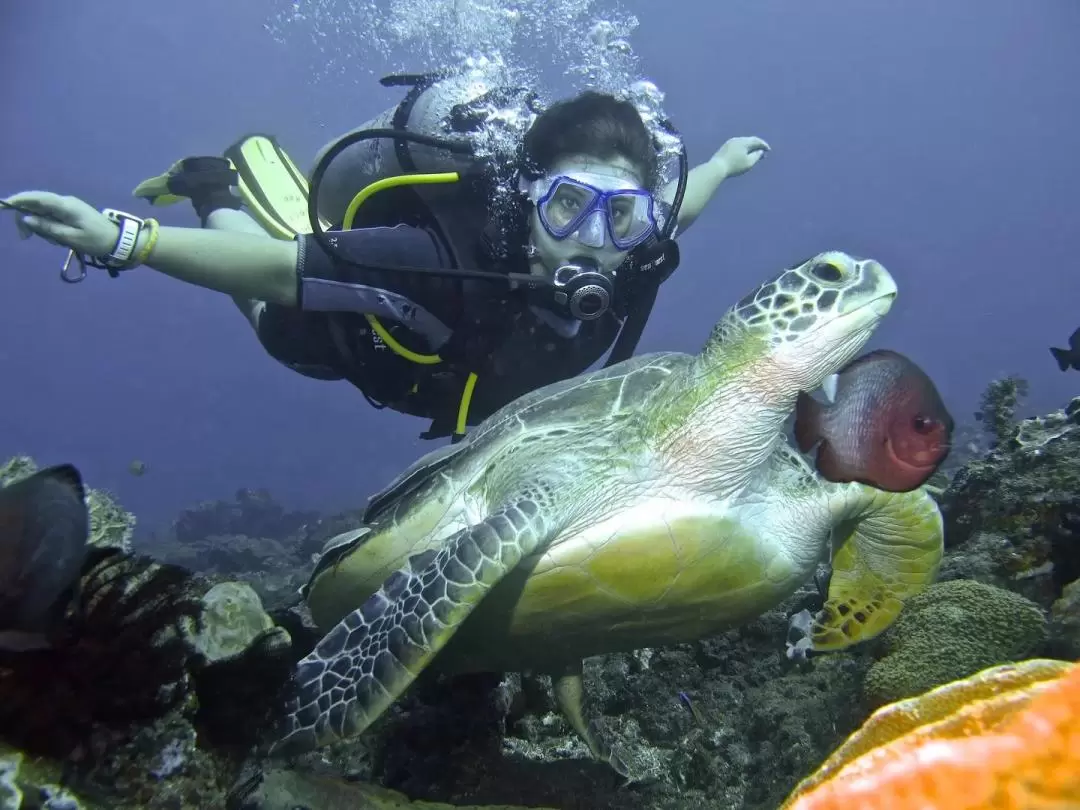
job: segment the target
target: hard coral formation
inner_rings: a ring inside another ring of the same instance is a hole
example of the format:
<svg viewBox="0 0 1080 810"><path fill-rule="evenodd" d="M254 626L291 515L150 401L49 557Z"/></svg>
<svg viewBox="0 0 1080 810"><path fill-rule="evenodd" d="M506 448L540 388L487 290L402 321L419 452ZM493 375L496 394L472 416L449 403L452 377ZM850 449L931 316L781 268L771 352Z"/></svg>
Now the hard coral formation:
<svg viewBox="0 0 1080 810"><path fill-rule="evenodd" d="M864 694L870 705L876 706L916 695L943 684L969 676L988 667L1026 658L1041 648L1047 637L1046 619L1041 608L1022 596L1000 588L968 580L953 580L937 583L908 602L894 625L883 634L881 642L885 655L869 669L864 684Z"/></svg>
<svg viewBox="0 0 1080 810"><path fill-rule="evenodd" d="M358 807L367 810L525 810L507 805L486 805L480 806L452 805L439 802L413 801L399 792L356 781L349 781L330 775L269 766L244 781L233 790L226 805L226 810L296 810L300 808L318 808L322 810L353 810ZM538 806L535 810L546 810Z"/></svg>
<svg viewBox="0 0 1080 810"><path fill-rule="evenodd" d="M266 614L256 592L247 583L225 582L213 586L203 597L202 627L193 640L195 648L210 662L225 660L241 653L261 634L274 626L273 620Z"/></svg>
<svg viewBox="0 0 1080 810"><path fill-rule="evenodd" d="M1009 553L999 555L999 574L1014 582L1013 586L1047 608L1066 583L1080 577L1080 397L1061 410L1045 416L1027 419L1011 427L996 447L980 460L973 461L958 472L944 496L943 509L947 544L954 548L986 532L1008 540Z"/></svg>
<svg viewBox="0 0 1080 810"><path fill-rule="evenodd" d="M288 512L263 490L239 490L233 501L215 501L205 502L182 513L165 536L148 540L145 548L159 558L217 578L245 581L253 587L268 608L273 609L294 601L299 587L305 582L314 554L318 553L327 539L356 525L360 518L352 513L326 519L310 511Z"/></svg>
<svg viewBox="0 0 1080 810"><path fill-rule="evenodd" d="M400 713L384 720L374 744L372 777L409 795L432 800L552 805L565 810L703 810L717 807L773 809L802 776L824 758L862 719L856 695L868 662L861 656L827 656L793 668L784 655L785 612L777 609L740 629L697 643L587 659L584 672L590 713L601 718L604 734L625 755L636 781L627 786L603 765L594 762L551 701L549 689L532 687L529 678L436 677L404 700Z"/></svg>
<svg viewBox="0 0 1080 810"><path fill-rule="evenodd" d="M1008 440L1015 426L1016 411L1021 401L1028 393L1028 382L1014 375L991 382L981 396L981 409L976 413L976 419L984 424L995 443L1000 444Z"/></svg>
<svg viewBox="0 0 1080 810"><path fill-rule="evenodd" d="M1050 634L1051 654L1071 660L1080 660L1080 578L1065 587L1060 598L1053 603L1051 611Z"/></svg>

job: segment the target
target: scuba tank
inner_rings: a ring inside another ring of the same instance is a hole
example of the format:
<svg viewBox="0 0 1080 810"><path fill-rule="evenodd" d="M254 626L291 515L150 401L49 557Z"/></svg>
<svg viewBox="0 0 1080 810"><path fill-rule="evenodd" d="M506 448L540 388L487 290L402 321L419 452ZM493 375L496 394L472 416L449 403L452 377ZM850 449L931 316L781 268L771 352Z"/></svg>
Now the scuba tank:
<svg viewBox="0 0 1080 810"><path fill-rule="evenodd" d="M541 109L536 94L527 88L511 86L502 76L469 71L389 75L379 81L385 87L409 87L408 91L400 103L326 145L316 156L317 165L335 144L359 132L385 130L411 133L429 139L429 143L383 137L358 141L337 154L322 176L318 191L318 210L328 221L340 223L357 190L382 179L416 173L429 174L455 172L464 177L476 171L479 159L474 152L478 146L476 135L485 128L492 113L497 113L502 121L509 120L517 131L507 135L507 143L517 144ZM423 202L437 215L454 215L461 206L460 192L435 183L414 189Z"/></svg>

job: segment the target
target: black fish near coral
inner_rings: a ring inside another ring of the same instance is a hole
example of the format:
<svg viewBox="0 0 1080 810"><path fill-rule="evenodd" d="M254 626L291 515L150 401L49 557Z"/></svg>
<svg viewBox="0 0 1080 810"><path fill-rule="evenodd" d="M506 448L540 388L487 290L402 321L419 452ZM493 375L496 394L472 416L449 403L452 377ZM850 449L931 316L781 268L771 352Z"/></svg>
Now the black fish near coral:
<svg viewBox="0 0 1080 810"><path fill-rule="evenodd" d="M73 587L79 579L88 551L89 519L85 489L79 471L71 465L60 465L43 470L0 489L0 649L23 650L45 647L62 618Z"/></svg>
<svg viewBox="0 0 1080 810"><path fill-rule="evenodd" d="M1050 347L1050 351L1057 363L1060 370L1064 372L1069 369L1080 370L1080 329L1076 329L1069 338L1069 348L1065 349L1054 347Z"/></svg>
<svg viewBox="0 0 1080 810"><path fill-rule="evenodd" d="M110 547L92 545L90 498L76 467L61 464L16 480L0 489L0 737L29 753L64 757L84 744L98 728L123 729L145 717L155 717L186 699L191 687L187 666L194 653L187 641L201 614L200 587L188 572Z"/></svg>
<svg viewBox="0 0 1080 810"><path fill-rule="evenodd" d="M796 411L795 436L801 452L807 452L819 444L815 466L824 478L837 483L857 482L892 492L910 491L923 485L946 459L950 450L954 423L931 379L913 362L897 352L880 350L866 354L852 362L838 374L830 403L822 403L804 392L799 395Z"/></svg>

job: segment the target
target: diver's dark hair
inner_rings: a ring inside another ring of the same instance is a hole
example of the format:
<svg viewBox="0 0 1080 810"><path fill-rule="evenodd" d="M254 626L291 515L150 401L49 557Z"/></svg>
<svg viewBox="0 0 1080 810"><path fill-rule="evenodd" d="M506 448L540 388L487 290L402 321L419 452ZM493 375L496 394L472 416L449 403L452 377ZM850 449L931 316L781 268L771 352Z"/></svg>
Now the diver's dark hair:
<svg viewBox="0 0 1080 810"><path fill-rule="evenodd" d="M638 111L632 103L604 93L586 91L573 98L555 102L537 117L525 135L523 143L524 174L539 177L550 169L559 159L568 155L580 154L606 161L618 155L631 162L641 172L646 188L654 188L658 180L658 157L653 140Z"/></svg>

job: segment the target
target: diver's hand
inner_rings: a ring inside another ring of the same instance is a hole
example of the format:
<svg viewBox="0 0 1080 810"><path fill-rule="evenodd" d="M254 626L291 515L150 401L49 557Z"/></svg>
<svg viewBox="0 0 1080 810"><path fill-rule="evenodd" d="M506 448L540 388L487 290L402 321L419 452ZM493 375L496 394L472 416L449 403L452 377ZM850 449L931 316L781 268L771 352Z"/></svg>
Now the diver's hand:
<svg viewBox="0 0 1080 810"><path fill-rule="evenodd" d="M728 139L714 155L711 160L720 166L727 178L738 176L748 171L758 163L770 149L769 145L761 138L750 136L742 136Z"/></svg>
<svg viewBox="0 0 1080 810"><path fill-rule="evenodd" d="M74 250L78 253L94 257L110 254L116 243L119 235L119 227L96 209L76 197L59 195L49 192L32 191L16 194L3 201L35 213L31 214L17 213L17 224L22 235L27 239L31 234L39 236L54 244ZM0 214L5 210L0 206Z"/></svg>

